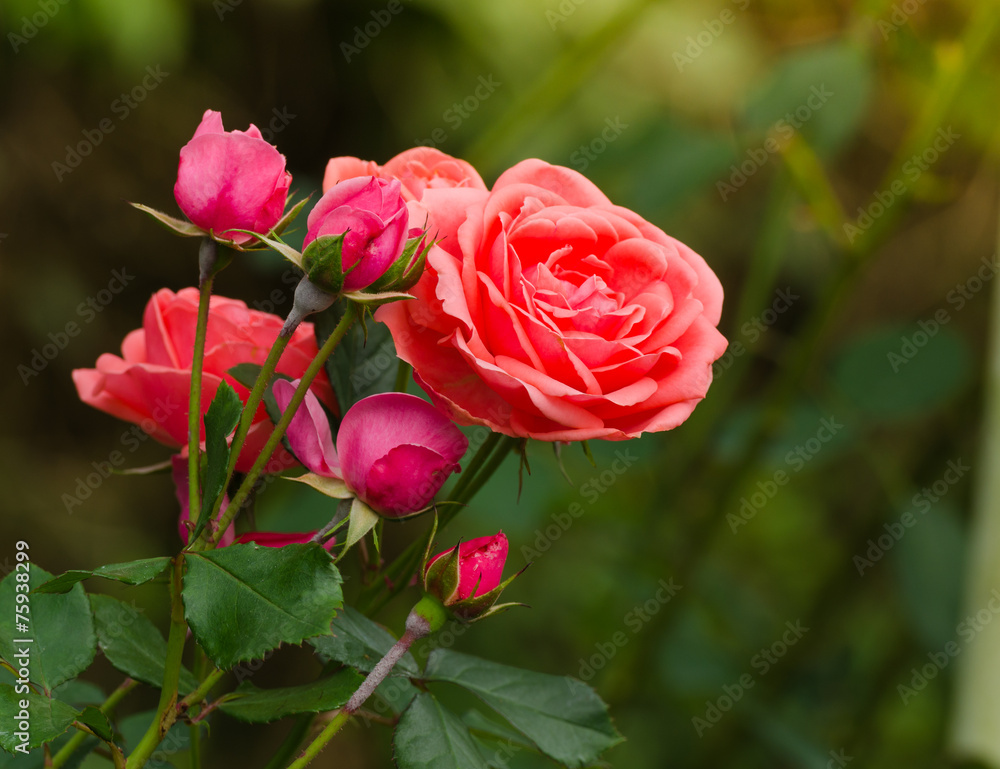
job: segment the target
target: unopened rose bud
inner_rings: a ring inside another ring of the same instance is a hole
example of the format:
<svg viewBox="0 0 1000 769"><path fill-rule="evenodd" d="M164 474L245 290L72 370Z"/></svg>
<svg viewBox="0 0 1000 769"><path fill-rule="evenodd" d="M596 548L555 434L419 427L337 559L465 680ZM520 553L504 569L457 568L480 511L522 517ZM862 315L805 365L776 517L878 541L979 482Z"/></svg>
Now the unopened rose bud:
<svg viewBox="0 0 1000 769"><path fill-rule="evenodd" d="M400 258L406 244L408 229L408 212L400 191L400 183L373 177L356 177L335 185L326 192L308 216L308 230L303 244L302 267L313 283L334 294L361 290L375 282Z"/></svg>
<svg viewBox="0 0 1000 769"><path fill-rule="evenodd" d="M174 192L178 206L193 224L221 240L241 245L254 239L241 229L261 234L268 234L283 217L291 176L285 169L285 159L274 146L264 140L258 128L251 124L246 131L224 131L221 113L207 109L192 138L181 150L177 179Z"/></svg>
<svg viewBox="0 0 1000 769"><path fill-rule="evenodd" d="M495 535L478 538L460 544L429 559L424 568L424 588L426 593L439 601L457 617L465 621L474 621L509 607L514 604L495 605L500 594L514 577L502 582L503 571L508 552L508 540L501 531Z"/></svg>

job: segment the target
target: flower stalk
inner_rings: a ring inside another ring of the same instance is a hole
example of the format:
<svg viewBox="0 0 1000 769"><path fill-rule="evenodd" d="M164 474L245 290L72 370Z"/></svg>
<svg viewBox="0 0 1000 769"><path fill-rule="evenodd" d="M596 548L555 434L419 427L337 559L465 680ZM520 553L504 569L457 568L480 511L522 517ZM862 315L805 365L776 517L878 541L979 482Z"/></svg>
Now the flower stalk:
<svg viewBox="0 0 1000 769"><path fill-rule="evenodd" d="M405 632L387 653L375 666L347 703L289 766L288 769L301 769L309 764L322 750L387 677L393 668L411 647L414 642L429 635L434 629L433 624L419 609L421 603L410 612L406 621Z"/></svg>

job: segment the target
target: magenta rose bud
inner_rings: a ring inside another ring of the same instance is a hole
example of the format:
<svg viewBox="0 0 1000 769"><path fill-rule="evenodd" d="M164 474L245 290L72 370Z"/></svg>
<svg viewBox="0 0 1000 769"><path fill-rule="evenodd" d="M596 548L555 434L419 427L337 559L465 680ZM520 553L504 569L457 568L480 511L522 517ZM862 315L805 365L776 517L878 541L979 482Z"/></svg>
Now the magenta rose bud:
<svg viewBox="0 0 1000 769"><path fill-rule="evenodd" d="M464 621L471 621L482 618L512 605L495 606L500 594L509 582L502 582L503 571L508 552L508 540L501 531L494 535L474 539L442 552L429 559L424 568L424 588L427 594L436 599L453 614Z"/></svg>
<svg viewBox="0 0 1000 769"><path fill-rule="evenodd" d="M221 113L207 109L192 138L181 150L177 181L174 190L175 198L181 210L194 224L218 238L242 244L252 240L252 236L235 230L247 230L262 234L270 232L283 216L291 177L285 167L285 159L274 146L264 140L259 130L252 123L246 131L224 131Z"/></svg>
<svg viewBox="0 0 1000 769"><path fill-rule="evenodd" d="M402 196L400 181L371 177L356 177L336 184L325 193L308 216L308 231L304 240L302 265L311 282L332 293L349 292L364 289L379 279L402 256L408 235L408 211Z"/></svg>
<svg viewBox="0 0 1000 769"><path fill-rule="evenodd" d="M426 507L451 473L459 470L459 462L468 447L468 440L453 423L432 405L415 396L401 393L384 393L370 396L353 405L344 416L338 432L337 449L343 480L356 495L379 513L389 517L399 517L420 511Z"/></svg>

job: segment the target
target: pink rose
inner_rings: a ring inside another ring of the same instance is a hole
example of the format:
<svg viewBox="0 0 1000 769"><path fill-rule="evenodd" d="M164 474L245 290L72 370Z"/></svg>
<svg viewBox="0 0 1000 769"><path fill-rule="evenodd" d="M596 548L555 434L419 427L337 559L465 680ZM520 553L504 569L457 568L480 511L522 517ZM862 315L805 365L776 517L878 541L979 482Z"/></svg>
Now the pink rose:
<svg viewBox="0 0 1000 769"><path fill-rule="evenodd" d="M140 426L142 430L165 445L176 448L187 445L191 368L199 295L196 288L184 288L176 294L165 288L155 293L146 307L142 328L129 332L122 344L122 356L102 354L94 369L74 369L73 378L82 401L110 414ZM263 363L283 324L281 317L248 309L243 302L219 296L211 296L205 351L201 412L203 418L222 380L229 382L245 403L250 392L226 373L239 363ZM311 323L302 323L289 341L276 370L289 376L300 378L318 351ZM261 404L241 452L236 469L247 472L274 428ZM297 464L287 451L279 447L268 465L268 472L277 472ZM312 388L326 404L335 404L329 381L322 372Z"/></svg>
<svg viewBox="0 0 1000 769"><path fill-rule="evenodd" d="M343 480L352 493L378 512L389 517L403 516L425 509L451 473L459 470L458 464L469 444L460 430L432 405L415 396L399 393L381 393L364 398L349 409L342 420L334 447L328 421L317 400L308 393L285 432L289 445L303 464L315 474ZM276 381L272 389L279 408L285 410L292 397L298 382Z"/></svg>
<svg viewBox="0 0 1000 769"><path fill-rule="evenodd" d="M337 291L353 291L363 289L379 279L402 254L408 237L408 212L400 192L400 183L374 177L356 177L339 183L327 190L307 217L308 231L303 243L303 266L312 281ZM309 247L318 237L339 235L346 233L334 266L315 262ZM344 273L342 286L337 286L337 275Z"/></svg>
<svg viewBox="0 0 1000 769"><path fill-rule="evenodd" d="M429 229L441 239L428 253L427 270L411 292L418 299L380 307L375 317L389 326L399 357L412 364L419 384L460 424L482 424L507 435L551 441L634 438L643 433L672 429L683 422L705 395L712 378L711 365L727 347L717 328L724 294L716 276L699 255L631 211L612 204L597 187L575 171L529 159L504 172L491 192L475 189L426 189L421 203L430 213Z"/></svg>
<svg viewBox="0 0 1000 769"><path fill-rule="evenodd" d="M250 235L232 230L248 230L262 234L268 233L283 216L291 176L285 169L285 159L274 146L265 141L257 127L251 124L247 131L225 132L220 112L207 110L192 138L181 150L177 179L174 190L175 198L181 210L195 225L219 237L243 244L252 239Z"/></svg>
<svg viewBox="0 0 1000 769"><path fill-rule="evenodd" d="M512 578L503 583L502 575L508 551L508 541L502 531L495 535L474 539L437 554L424 565L423 582L425 592L435 598L453 614L466 622L476 621L508 608L514 604L496 605L496 601Z"/></svg>
<svg viewBox="0 0 1000 769"><path fill-rule="evenodd" d="M328 162L323 181L323 191L327 191L338 182L358 176L376 176L386 179L396 179L401 182L403 199L408 202L421 199L426 189L461 187L487 190L486 186L477 171L468 162L453 157L439 150L427 147L417 147L405 151L394 157L381 167L372 161L363 161L357 158L348 156L333 158Z"/></svg>
<svg viewBox="0 0 1000 769"><path fill-rule="evenodd" d="M478 538L460 543L458 553L458 573L459 577L454 596L458 601L481 596L493 590L500 585L509 545L506 537L501 531L496 535ZM425 571L429 572L435 562L453 552L453 548L437 554L428 561Z"/></svg>

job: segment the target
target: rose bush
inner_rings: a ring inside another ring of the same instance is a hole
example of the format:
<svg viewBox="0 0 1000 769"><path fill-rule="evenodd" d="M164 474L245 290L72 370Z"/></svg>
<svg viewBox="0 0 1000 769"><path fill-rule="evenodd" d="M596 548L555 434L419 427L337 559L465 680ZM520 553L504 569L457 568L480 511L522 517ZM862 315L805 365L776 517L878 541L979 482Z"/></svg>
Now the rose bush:
<svg viewBox="0 0 1000 769"><path fill-rule="evenodd" d="M375 317L389 326L400 357L413 365L417 381L459 424L482 424L507 435L553 441L634 438L642 433L672 429L684 421L704 396L712 379L711 364L724 352L727 343L717 329L724 294L719 280L698 254L631 211L614 204L579 172L529 159L504 172L491 191L472 187L427 187L419 203L429 212L428 228L440 241L429 250L425 274L411 291L418 299L380 307Z"/></svg>
<svg viewBox="0 0 1000 769"><path fill-rule="evenodd" d="M174 195L179 207L192 223L217 237L243 244L253 239L250 235L232 230L248 230L262 234L268 233L282 217L292 176L285 169L285 159L274 146L264 140L258 128L252 123L246 131L224 131L221 113L207 109L192 138L181 150Z"/></svg>
<svg viewBox="0 0 1000 769"><path fill-rule="evenodd" d="M188 430L188 403L191 384L191 367L199 297L198 289L186 288L176 293L164 288L154 294L145 309L142 328L130 332L122 342L122 356L106 353L98 358L96 368L73 370L73 380L82 401L114 416L139 425L148 435L173 448L186 446ZM244 302L212 295L207 328L201 406L203 416L223 379L229 383L245 403L250 392L226 372L239 363L263 363L284 321L275 315L248 309ZM318 352L311 323L302 323L292 336L276 370L291 377L300 377ZM248 471L273 429L263 406L259 407L237 463L237 470ZM332 406L335 402L329 380L322 373L312 387L321 400ZM278 448L267 468L273 473L296 464L286 450Z"/></svg>

